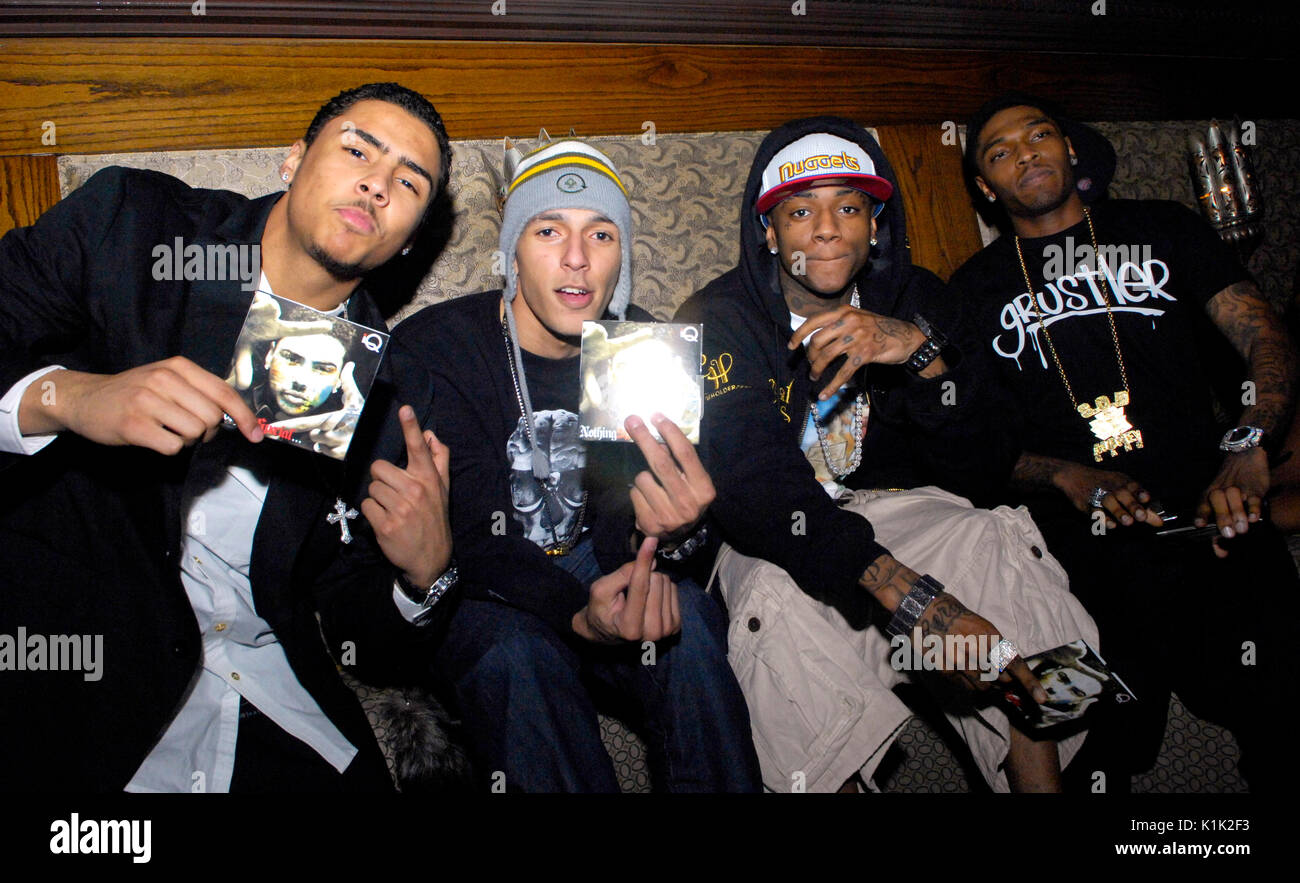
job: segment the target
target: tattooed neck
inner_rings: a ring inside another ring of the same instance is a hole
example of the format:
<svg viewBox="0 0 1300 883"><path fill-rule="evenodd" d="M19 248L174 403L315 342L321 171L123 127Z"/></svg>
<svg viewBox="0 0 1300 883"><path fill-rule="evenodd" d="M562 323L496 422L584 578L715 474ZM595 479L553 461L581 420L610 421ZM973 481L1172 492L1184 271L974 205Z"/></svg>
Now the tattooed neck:
<svg viewBox="0 0 1300 883"><path fill-rule="evenodd" d="M846 287L837 298L824 298L813 294L792 278L782 269L781 276L781 286L783 295L789 310L796 315L807 317L848 304L851 298L852 286Z"/></svg>

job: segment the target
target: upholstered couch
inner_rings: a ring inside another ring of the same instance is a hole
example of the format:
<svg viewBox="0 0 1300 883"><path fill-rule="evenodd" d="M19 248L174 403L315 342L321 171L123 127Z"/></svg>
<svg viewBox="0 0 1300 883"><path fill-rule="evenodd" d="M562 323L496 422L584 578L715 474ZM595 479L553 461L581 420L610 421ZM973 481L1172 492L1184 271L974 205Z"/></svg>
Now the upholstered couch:
<svg viewBox="0 0 1300 883"><path fill-rule="evenodd" d="M731 266L736 259L739 199L760 132L658 134L649 145L639 135L593 139L617 164L630 187L637 234L634 245L634 301L661 317L668 317L691 292ZM447 241L413 297L391 317L394 324L423 305L461 294L500 286L502 280L492 272L497 242L496 186L502 148L500 141L455 141L450 193L455 221L441 234ZM1281 304L1291 297L1300 237L1300 123L1257 121L1257 169L1267 191L1269 233L1250 263L1264 290ZM65 195L103 165L120 164L151 168L173 174L197 186L232 189L252 196L281 188L276 170L283 151L266 149L60 156L60 189ZM1229 734L1188 714L1175 698L1160 763L1133 783L1138 791L1241 791L1246 787L1236 772L1237 748ZM1111 189L1114 195L1172 199L1192 204L1183 155L1185 136L1205 122L1096 123L1116 147L1120 163ZM908 791L965 791L976 781L929 723L919 716L904 727L880 778L885 789ZM626 791L648 790L644 745L618 721L603 721L607 745ZM421 694L384 692L353 682L383 742L392 721L385 717Z"/></svg>

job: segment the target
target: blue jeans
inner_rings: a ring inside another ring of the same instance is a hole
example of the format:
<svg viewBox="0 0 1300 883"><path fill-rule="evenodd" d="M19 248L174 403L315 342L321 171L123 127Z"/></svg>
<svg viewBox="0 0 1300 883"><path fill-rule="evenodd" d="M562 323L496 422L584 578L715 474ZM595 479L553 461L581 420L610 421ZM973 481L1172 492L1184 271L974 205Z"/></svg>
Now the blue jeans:
<svg viewBox="0 0 1300 883"><path fill-rule="evenodd" d="M692 581L678 583L682 633L656 643L654 664L644 664L640 643L608 647L560 637L549 625L528 612L490 601L462 600L434 664L453 686L468 738L485 775L504 773L506 789L536 792L618 792L613 765L602 743L592 691L613 690L623 700L648 745L655 790L690 792L754 792L762 788L745 701L726 658L726 619L717 604ZM555 562L588 585L601 576L589 539Z"/></svg>

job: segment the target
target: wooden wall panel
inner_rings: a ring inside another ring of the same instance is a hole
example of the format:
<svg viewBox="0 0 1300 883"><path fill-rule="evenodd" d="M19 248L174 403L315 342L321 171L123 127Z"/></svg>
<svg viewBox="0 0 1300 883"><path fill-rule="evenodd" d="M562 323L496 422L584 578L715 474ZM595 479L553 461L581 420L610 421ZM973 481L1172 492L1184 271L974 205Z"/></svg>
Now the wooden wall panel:
<svg viewBox="0 0 1300 883"><path fill-rule="evenodd" d="M50 155L36 156L0 156L0 236L14 228L32 224L48 208L56 203L60 197L56 157Z"/></svg>
<svg viewBox="0 0 1300 883"><path fill-rule="evenodd" d="M320 102L343 88L373 80L397 80L432 97L455 139L532 134L543 125L553 132L575 127L581 135L640 133L646 120L663 132L759 129L814 112L836 112L873 125L961 120L989 96L1010 86L1053 95L1084 120L1178 119L1241 114L1243 118L1300 117L1300 90L1239 89L1236 78L1206 76L1203 60L1185 59L913 50L858 51L840 48L402 41L127 39L0 39L0 155L50 151L41 141L43 121L56 123L58 153L285 145L300 135ZM1292 74L1279 63L1259 61L1251 66L1251 82L1286 82Z"/></svg>
<svg viewBox="0 0 1300 883"><path fill-rule="evenodd" d="M934 272L945 280L968 258L981 248L976 216L962 182L960 146L944 144L943 131L938 125L913 125L878 127L880 143L896 174L902 199L907 209L908 229L913 262Z"/></svg>

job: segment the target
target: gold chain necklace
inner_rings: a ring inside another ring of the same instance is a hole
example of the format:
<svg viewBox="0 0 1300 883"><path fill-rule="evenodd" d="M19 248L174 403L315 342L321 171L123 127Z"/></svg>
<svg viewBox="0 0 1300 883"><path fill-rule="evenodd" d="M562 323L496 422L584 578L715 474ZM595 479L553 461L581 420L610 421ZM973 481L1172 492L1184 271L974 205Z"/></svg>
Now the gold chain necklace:
<svg viewBox="0 0 1300 883"><path fill-rule="evenodd" d="M1107 452L1113 458L1121 452L1143 447L1142 432L1132 427L1124 413L1124 408L1130 404L1131 399L1126 371L1110 301L1109 287L1104 276L1099 270L1095 271L1100 278L1103 301L1108 318L1123 388L1116 393L1113 401L1105 395L1097 397L1092 405L1078 402L1050 335L1024 259L1019 236L1014 237L1016 251L1027 288L1027 293L1034 305L1039 325L1074 409L1089 423L1090 429L1100 441L1093 445L1094 460L1099 463ZM1093 258L1100 267L1101 260L1096 236L1088 207L1083 207L1083 213L1088 225L1093 251Z"/></svg>

